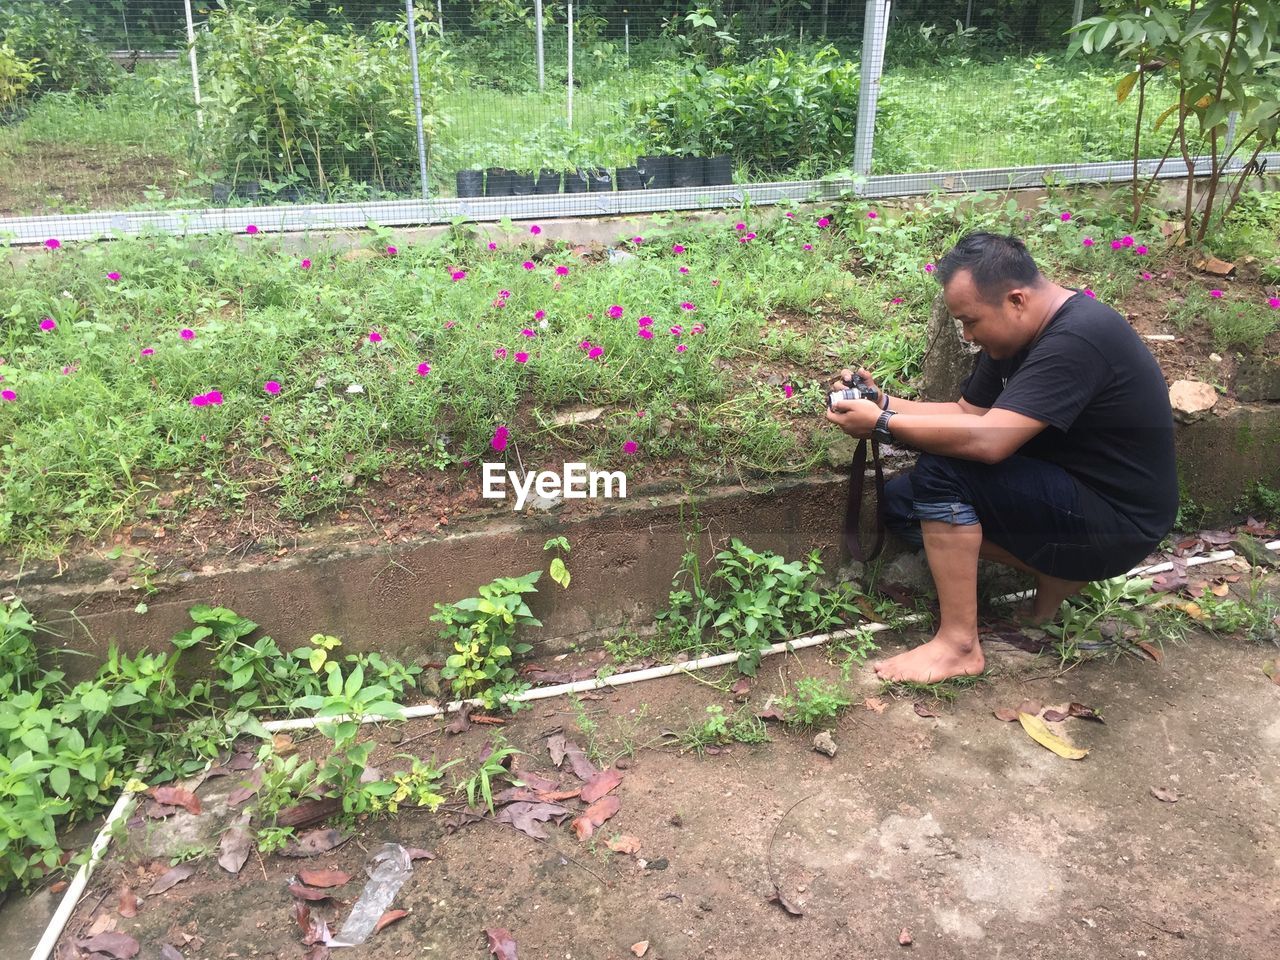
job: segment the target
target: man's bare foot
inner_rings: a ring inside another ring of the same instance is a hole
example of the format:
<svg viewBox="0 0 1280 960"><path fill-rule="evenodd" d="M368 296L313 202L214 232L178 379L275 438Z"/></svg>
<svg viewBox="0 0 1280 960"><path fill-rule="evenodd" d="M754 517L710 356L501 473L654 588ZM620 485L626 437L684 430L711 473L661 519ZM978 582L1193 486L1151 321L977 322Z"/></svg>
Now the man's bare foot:
<svg viewBox="0 0 1280 960"><path fill-rule="evenodd" d="M966 643L958 643L935 636L932 640L911 650L875 664L874 669L881 680L901 682L932 683L955 677L974 676L982 673L985 666L985 658L980 645L976 640Z"/></svg>

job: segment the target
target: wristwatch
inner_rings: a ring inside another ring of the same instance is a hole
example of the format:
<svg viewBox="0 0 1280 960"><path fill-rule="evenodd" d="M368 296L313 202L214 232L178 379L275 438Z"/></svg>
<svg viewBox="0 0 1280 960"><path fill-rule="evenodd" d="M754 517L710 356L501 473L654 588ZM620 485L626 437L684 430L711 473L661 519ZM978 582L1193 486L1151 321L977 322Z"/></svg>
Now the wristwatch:
<svg viewBox="0 0 1280 960"><path fill-rule="evenodd" d="M891 418L897 415L897 411L885 410L880 414L872 431L872 438L881 443L892 444L894 439L888 429L888 424Z"/></svg>

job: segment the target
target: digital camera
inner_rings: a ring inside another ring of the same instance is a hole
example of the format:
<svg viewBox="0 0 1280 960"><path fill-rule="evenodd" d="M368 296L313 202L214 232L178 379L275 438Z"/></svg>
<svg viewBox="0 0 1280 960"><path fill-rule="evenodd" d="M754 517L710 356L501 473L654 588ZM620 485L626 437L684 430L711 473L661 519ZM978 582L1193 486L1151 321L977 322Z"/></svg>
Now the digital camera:
<svg viewBox="0 0 1280 960"><path fill-rule="evenodd" d="M870 385L867 380L855 373L850 378L842 378L841 382L845 385L844 389L831 391L827 398L827 409L832 410L836 402L841 400L866 399L879 405L881 400L880 392Z"/></svg>

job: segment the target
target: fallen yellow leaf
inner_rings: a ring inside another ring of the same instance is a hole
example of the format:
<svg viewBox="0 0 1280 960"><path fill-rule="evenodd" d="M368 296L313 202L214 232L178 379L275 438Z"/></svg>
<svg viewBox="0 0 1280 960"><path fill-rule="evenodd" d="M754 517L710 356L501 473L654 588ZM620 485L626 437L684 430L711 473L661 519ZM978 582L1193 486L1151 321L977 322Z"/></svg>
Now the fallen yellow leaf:
<svg viewBox="0 0 1280 960"><path fill-rule="evenodd" d="M1052 732L1040 717L1022 712L1017 717L1023 728L1031 738L1056 754L1066 759L1077 760L1081 759L1087 755L1088 750L1075 747Z"/></svg>
<svg viewBox="0 0 1280 960"><path fill-rule="evenodd" d="M1202 621L1206 619L1205 615L1199 605L1194 602L1187 602L1178 606L1177 608L1195 620Z"/></svg>

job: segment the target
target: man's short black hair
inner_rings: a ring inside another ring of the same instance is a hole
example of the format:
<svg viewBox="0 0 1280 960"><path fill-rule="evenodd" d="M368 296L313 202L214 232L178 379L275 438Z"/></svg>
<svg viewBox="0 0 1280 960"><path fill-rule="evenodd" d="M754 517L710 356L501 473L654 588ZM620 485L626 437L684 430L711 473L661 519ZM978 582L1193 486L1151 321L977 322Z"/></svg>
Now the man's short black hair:
<svg viewBox="0 0 1280 960"><path fill-rule="evenodd" d="M936 275L944 288L960 270L969 270L980 297L989 303L998 304L1010 289L1025 285L1036 286L1042 281L1042 275L1022 241L1016 237L983 232L975 232L966 235L938 262Z"/></svg>

